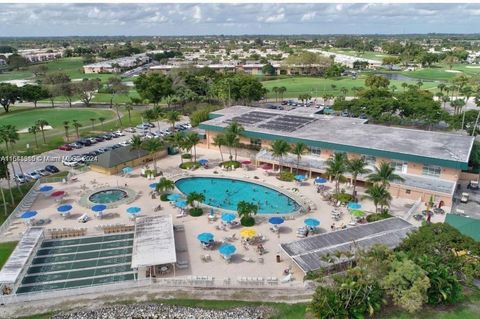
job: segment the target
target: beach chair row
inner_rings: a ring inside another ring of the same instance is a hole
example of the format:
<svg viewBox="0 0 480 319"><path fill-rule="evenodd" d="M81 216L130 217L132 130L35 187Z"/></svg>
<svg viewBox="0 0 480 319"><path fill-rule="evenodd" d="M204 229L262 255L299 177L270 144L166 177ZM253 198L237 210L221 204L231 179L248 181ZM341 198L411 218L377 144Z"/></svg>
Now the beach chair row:
<svg viewBox="0 0 480 319"><path fill-rule="evenodd" d="M109 225L104 225L100 226L104 233L107 234L113 233L130 232L134 230L134 226L133 225L115 224L107 224Z"/></svg>
<svg viewBox="0 0 480 319"><path fill-rule="evenodd" d="M52 239L67 238L85 236L87 231L87 228L70 229L70 228L57 229L53 228L55 229L48 229L47 231L50 235Z"/></svg>
<svg viewBox="0 0 480 319"><path fill-rule="evenodd" d="M278 284L278 278L276 277L267 277L265 278L261 277L238 277L236 281L242 285L263 285L266 283L272 285Z"/></svg>

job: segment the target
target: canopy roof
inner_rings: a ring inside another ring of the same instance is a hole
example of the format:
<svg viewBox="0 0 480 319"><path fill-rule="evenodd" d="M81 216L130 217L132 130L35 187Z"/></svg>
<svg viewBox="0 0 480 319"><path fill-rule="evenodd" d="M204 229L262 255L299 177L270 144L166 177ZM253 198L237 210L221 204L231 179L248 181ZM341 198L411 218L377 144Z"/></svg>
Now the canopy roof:
<svg viewBox="0 0 480 319"><path fill-rule="evenodd" d="M375 244L382 244L392 248L396 247L407 234L416 228L412 224L398 217L394 217L379 221L360 225L342 230L327 233L298 240L293 242L279 245L286 253L304 272L313 271L322 268L328 268L351 259L350 257L345 257L337 258L332 261L322 257L330 256L338 252L353 252L358 249L367 249Z"/></svg>
<svg viewBox="0 0 480 319"><path fill-rule="evenodd" d="M133 268L175 263L176 261L176 253L172 217L169 215L166 216L140 217L136 219L131 266Z"/></svg>
<svg viewBox="0 0 480 319"><path fill-rule="evenodd" d="M40 241L42 237L43 233L43 228L39 227L30 227L25 233L22 238L19 242L0 272L0 283L4 283L13 284L17 282L31 255Z"/></svg>

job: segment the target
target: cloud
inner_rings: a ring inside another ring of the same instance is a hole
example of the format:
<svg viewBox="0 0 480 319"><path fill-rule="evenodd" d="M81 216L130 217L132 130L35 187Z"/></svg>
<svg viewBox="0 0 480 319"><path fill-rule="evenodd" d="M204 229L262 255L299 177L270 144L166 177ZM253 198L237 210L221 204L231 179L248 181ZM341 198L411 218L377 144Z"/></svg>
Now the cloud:
<svg viewBox="0 0 480 319"><path fill-rule="evenodd" d="M0 36L57 36L80 35L191 35L214 34L291 34L314 33L322 34L335 33L359 34L364 33L407 33L438 32L467 33L476 31L471 26L480 25L480 4L430 4L347 3L341 4L316 3L301 4L267 3L259 4L247 3L223 4L219 3L201 4L133 4L0 4Z"/></svg>

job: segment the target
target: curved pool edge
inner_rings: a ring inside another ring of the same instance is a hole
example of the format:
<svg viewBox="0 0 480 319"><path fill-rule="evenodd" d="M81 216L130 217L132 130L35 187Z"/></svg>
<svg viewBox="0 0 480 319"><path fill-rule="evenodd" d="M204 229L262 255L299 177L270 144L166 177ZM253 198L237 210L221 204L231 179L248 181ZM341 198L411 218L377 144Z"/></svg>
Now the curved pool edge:
<svg viewBox="0 0 480 319"><path fill-rule="evenodd" d="M302 198L279 187L257 180L250 178L246 178L234 177L217 174L204 174L198 175L184 174L171 177L170 178L175 184L175 188L180 194L185 195L176 185L176 182L182 179L195 178L195 177L214 178L219 178L242 181L260 185L269 188L278 192L290 198L296 202L300 207L298 210L287 213L260 213L256 215L256 217L263 216L267 217L276 216L291 216L303 214L302 211L306 211L309 204ZM210 208L220 210L231 213L237 214L237 210L231 210L205 204L201 202L200 206L206 208Z"/></svg>
<svg viewBox="0 0 480 319"><path fill-rule="evenodd" d="M127 198L111 203L106 203L107 209L115 208L123 204L129 204L133 202L137 198L138 192L137 192L130 188L121 186L104 186L106 187L101 187L94 189L88 190L82 193L78 202L82 206L89 209L93 206L98 204L90 201L89 197L95 193L108 190L119 190L123 191L127 193Z"/></svg>

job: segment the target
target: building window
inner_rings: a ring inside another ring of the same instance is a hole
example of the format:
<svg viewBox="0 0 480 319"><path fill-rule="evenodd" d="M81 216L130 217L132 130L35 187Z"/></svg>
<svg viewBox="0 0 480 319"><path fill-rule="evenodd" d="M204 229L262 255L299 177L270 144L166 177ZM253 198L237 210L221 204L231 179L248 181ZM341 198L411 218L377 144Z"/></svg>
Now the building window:
<svg viewBox="0 0 480 319"><path fill-rule="evenodd" d="M316 156L320 156L321 154L321 149L317 147L310 146L309 148L310 150L310 154Z"/></svg>
<svg viewBox="0 0 480 319"><path fill-rule="evenodd" d="M391 167L394 168L395 172L404 173L408 172L407 171L407 166L408 164L404 162L393 161L391 162L390 163Z"/></svg>
<svg viewBox="0 0 480 319"><path fill-rule="evenodd" d="M405 193L406 191L406 194L411 194L411 190L410 189L406 189Z"/></svg>
<svg viewBox="0 0 480 319"><path fill-rule="evenodd" d="M250 145L254 146L261 147L261 139L250 139Z"/></svg>
<svg viewBox="0 0 480 319"><path fill-rule="evenodd" d="M422 175L428 176L439 177L441 173L441 167L438 166L425 164L423 167L422 171Z"/></svg>

